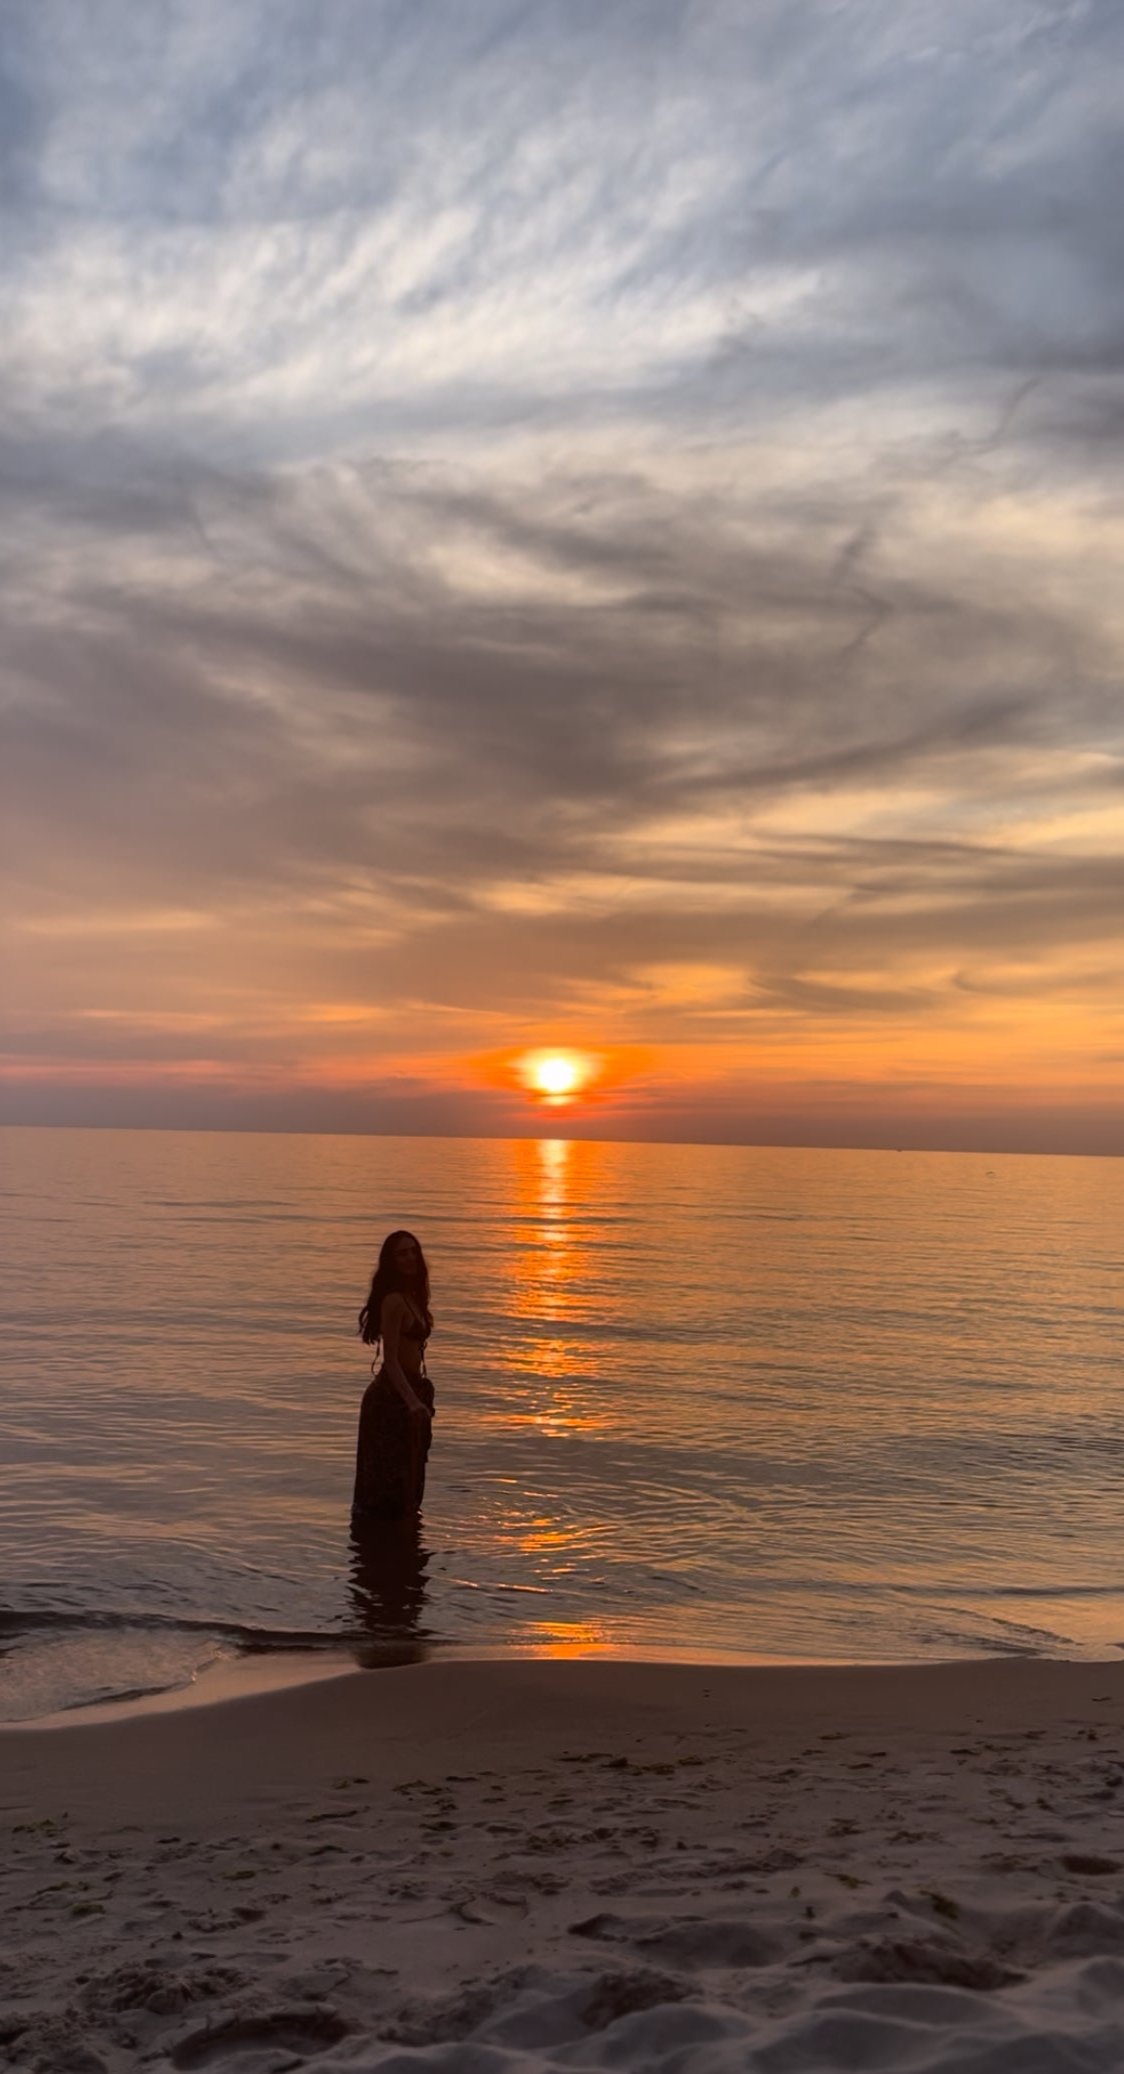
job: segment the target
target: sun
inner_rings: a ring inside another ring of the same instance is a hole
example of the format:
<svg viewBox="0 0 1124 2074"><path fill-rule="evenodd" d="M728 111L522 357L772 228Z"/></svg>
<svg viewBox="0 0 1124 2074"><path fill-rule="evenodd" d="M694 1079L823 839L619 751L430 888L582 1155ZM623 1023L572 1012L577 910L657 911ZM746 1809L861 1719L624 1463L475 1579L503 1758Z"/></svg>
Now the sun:
<svg viewBox="0 0 1124 2074"><path fill-rule="evenodd" d="M590 1078L591 1064L580 1054L563 1051L543 1051L526 1055L520 1062L521 1078L531 1091L544 1097L548 1102L559 1103L578 1093Z"/></svg>
<svg viewBox="0 0 1124 2074"><path fill-rule="evenodd" d="M561 1096L572 1093L578 1085L580 1076L579 1069L574 1059L562 1054L545 1056L536 1062L533 1072L533 1081L540 1091L548 1095Z"/></svg>

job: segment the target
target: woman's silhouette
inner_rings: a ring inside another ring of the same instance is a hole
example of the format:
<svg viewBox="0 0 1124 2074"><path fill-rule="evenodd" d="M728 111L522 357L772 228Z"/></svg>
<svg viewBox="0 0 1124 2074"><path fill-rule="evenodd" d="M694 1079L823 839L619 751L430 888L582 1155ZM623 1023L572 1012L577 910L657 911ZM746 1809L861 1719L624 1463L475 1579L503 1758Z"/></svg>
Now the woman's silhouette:
<svg viewBox="0 0 1124 2074"><path fill-rule="evenodd" d="M366 1345L382 1345L382 1360L364 1394L360 1414L352 1517L354 1521L408 1519L416 1515L422 1502L434 1406L434 1392L425 1371L425 1346L434 1326L429 1306L429 1273L419 1244L411 1233L399 1229L384 1239L365 1305L359 1315L359 1331Z"/></svg>

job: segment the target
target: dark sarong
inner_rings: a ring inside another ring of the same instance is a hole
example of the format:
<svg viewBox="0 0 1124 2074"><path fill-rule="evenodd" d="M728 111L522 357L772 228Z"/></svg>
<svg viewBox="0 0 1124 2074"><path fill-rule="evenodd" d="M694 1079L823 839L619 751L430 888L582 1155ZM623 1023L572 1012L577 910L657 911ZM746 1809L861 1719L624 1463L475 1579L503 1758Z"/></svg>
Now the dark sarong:
<svg viewBox="0 0 1124 2074"><path fill-rule="evenodd" d="M352 1512L355 1519L403 1519L417 1513L423 1498L431 1431L428 1423L412 1417L396 1388L381 1367L367 1388L362 1399L358 1432L356 1474ZM434 1401L433 1386L424 1375L414 1380L411 1387L432 1412Z"/></svg>

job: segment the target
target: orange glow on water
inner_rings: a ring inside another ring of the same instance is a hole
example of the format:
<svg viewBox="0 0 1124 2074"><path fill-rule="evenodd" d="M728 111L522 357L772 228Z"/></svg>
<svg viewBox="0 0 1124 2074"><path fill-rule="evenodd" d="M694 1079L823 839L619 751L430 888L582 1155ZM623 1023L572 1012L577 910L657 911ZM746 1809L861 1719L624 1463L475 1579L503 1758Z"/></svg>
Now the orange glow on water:
<svg viewBox="0 0 1124 2074"><path fill-rule="evenodd" d="M579 1658L608 1652L613 1650L615 1638L611 1625L597 1621L581 1621L553 1621L537 1623L527 1646L528 1654L557 1658Z"/></svg>
<svg viewBox="0 0 1124 2074"><path fill-rule="evenodd" d="M513 1279L508 1302L520 1329L503 1352L503 1363L520 1381L519 1421L545 1435L564 1437L610 1425L610 1408L596 1388L599 1364L595 1343L582 1328L589 1313L591 1267L588 1238L582 1216L583 1178L598 1149L566 1139L527 1139L514 1146L520 1231L512 1261Z"/></svg>

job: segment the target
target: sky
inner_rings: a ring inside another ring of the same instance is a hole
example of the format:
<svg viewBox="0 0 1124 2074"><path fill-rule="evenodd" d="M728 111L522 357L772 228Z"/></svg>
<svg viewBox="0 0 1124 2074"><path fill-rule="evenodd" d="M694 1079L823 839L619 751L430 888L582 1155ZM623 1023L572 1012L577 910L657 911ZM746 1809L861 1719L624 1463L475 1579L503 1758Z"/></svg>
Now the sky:
<svg viewBox="0 0 1124 2074"><path fill-rule="evenodd" d="M5 874L0 1121L564 1135L1124 1153L1124 493L1123 8L1107 0L387 0L6 1L0 26L0 162L5 216L0 392ZM542 1050L583 1061L586 1085L566 1099L529 1089L523 1059Z"/></svg>

